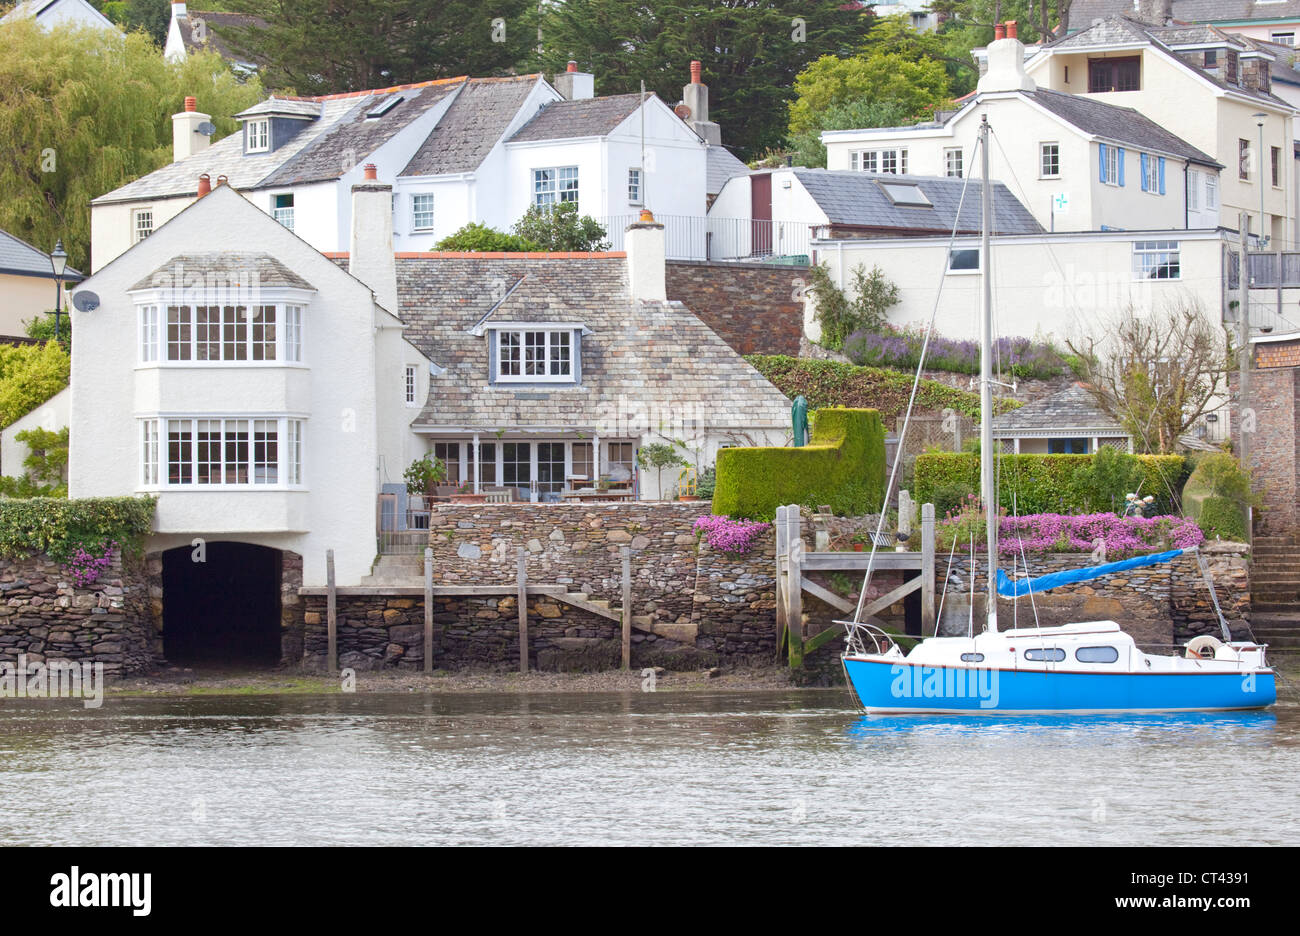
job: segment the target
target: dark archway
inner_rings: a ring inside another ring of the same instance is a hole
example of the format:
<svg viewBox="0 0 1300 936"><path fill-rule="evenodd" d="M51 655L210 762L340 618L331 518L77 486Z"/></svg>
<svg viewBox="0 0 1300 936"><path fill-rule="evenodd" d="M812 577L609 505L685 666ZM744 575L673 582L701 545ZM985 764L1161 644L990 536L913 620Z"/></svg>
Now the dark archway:
<svg viewBox="0 0 1300 936"><path fill-rule="evenodd" d="M230 663L248 665L275 665L281 658L281 553L277 549L237 542L206 542L200 554L195 547L185 546L163 552L163 637L165 658L172 663Z"/></svg>

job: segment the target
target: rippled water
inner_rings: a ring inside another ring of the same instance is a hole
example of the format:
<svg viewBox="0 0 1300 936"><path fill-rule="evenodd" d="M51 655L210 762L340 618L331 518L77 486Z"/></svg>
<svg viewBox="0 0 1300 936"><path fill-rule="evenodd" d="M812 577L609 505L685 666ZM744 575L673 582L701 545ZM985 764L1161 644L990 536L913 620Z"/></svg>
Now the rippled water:
<svg viewBox="0 0 1300 936"><path fill-rule="evenodd" d="M1300 844L1300 810L1294 784L1300 769L1300 708L1285 704L1269 712L1181 716L1022 718L865 717L851 711L844 691L493 695L359 695L110 699L97 711L70 701L0 702L0 844L817 844Z"/></svg>

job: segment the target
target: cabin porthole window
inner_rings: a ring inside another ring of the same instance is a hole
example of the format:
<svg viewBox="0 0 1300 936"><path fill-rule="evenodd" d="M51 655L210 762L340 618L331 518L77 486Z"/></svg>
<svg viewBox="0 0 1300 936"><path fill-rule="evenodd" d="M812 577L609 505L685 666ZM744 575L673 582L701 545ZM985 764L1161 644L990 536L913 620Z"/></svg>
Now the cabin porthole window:
<svg viewBox="0 0 1300 936"><path fill-rule="evenodd" d="M963 653L960 658L962 662L973 663L983 662L984 658L984 653Z"/></svg>
<svg viewBox="0 0 1300 936"><path fill-rule="evenodd" d="M1024 658L1029 661L1046 662L1060 662L1066 660L1066 654L1064 650L1060 648L1033 648L1024 651Z"/></svg>
<svg viewBox="0 0 1300 936"><path fill-rule="evenodd" d="M1079 662L1090 663L1116 663L1119 657L1118 649L1112 646L1098 646L1094 647L1080 647L1075 652L1075 657Z"/></svg>

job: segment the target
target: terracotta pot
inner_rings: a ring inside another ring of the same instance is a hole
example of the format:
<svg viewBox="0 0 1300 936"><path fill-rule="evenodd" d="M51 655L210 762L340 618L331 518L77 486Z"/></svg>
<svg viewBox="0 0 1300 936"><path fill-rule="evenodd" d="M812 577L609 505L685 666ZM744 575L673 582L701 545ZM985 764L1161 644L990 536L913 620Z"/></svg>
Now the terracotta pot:
<svg viewBox="0 0 1300 936"><path fill-rule="evenodd" d="M698 496L690 495L679 495L678 500L682 502L694 502L700 499Z"/></svg>
<svg viewBox="0 0 1300 936"><path fill-rule="evenodd" d="M853 543L853 551L860 552L864 551L865 544L861 543Z"/></svg>

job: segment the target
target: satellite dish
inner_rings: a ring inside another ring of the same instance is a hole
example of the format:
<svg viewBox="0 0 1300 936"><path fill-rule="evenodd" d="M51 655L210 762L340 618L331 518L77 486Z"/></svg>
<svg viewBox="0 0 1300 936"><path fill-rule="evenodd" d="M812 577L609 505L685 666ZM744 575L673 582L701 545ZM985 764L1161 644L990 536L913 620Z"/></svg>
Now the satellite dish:
<svg viewBox="0 0 1300 936"><path fill-rule="evenodd" d="M211 136L215 134L216 130L215 125L207 120L199 124L197 128L197 132L206 136Z"/></svg>
<svg viewBox="0 0 1300 936"><path fill-rule="evenodd" d="M72 298L72 305L79 311L88 313L93 311L99 307L100 303L100 299L96 293L86 290L76 292Z"/></svg>

